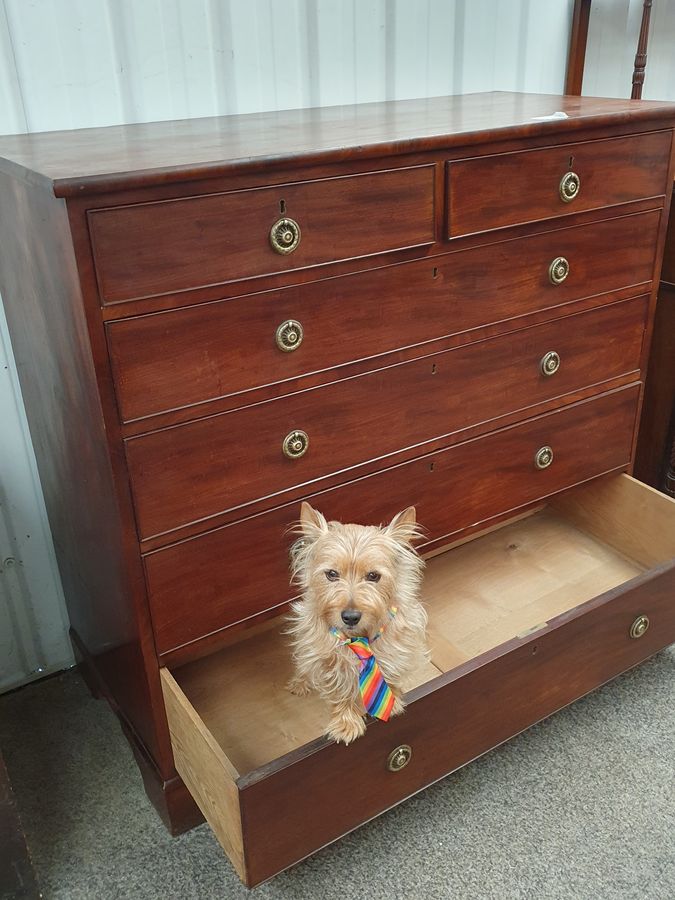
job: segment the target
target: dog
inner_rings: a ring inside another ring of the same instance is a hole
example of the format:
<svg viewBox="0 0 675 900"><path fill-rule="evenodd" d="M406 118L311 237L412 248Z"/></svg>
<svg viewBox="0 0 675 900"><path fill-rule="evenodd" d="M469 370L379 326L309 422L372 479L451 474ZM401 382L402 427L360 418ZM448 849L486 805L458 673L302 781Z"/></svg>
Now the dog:
<svg viewBox="0 0 675 900"><path fill-rule="evenodd" d="M297 531L301 535L290 550L293 581L301 590L301 599L291 604L289 633L295 670L287 688L300 697L314 690L329 703L331 714L326 733L336 741L348 744L366 732L365 708L359 687L360 658L347 646L356 638L367 638L384 680L391 690L386 718L404 712L403 693L411 687L411 675L430 658L426 640L427 615L419 599L424 564L412 544L421 536L413 506L399 513L384 527L329 522L307 502L303 502Z"/></svg>

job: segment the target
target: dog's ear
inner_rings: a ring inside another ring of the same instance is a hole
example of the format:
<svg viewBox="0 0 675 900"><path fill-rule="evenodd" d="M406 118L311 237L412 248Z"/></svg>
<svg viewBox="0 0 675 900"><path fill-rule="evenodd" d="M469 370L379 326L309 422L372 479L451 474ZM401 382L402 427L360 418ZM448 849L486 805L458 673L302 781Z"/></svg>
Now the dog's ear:
<svg viewBox="0 0 675 900"><path fill-rule="evenodd" d="M413 505L396 514L384 531L397 541L410 545L415 539L420 537L420 530L416 520L416 511Z"/></svg>
<svg viewBox="0 0 675 900"><path fill-rule="evenodd" d="M309 539L314 540L324 533L328 531L328 526L325 518L319 511L315 509L307 502L303 501L300 514L300 529L304 537Z"/></svg>

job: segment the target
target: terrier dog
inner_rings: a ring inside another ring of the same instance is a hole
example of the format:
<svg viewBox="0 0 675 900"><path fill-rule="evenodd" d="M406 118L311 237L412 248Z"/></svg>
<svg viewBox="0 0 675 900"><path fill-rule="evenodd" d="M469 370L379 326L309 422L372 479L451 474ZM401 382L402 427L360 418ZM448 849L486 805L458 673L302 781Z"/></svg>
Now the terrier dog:
<svg viewBox="0 0 675 900"><path fill-rule="evenodd" d="M424 564L411 543L420 536L414 506L396 515L387 527L365 526L328 521L308 503L303 502L298 530L300 535L291 552L293 578L301 590L303 598L291 604L290 625L287 632L291 637L295 673L288 685L289 690L301 696L315 690L328 702L332 714L326 731L334 740L348 744L366 731L363 686L359 687L359 674L364 669L356 647L374 657L385 682L383 692L390 688L385 718L402 713L405 705L401 695L410 688L410 675L429 658L425 630L428 617L418 598Z"/></svg>

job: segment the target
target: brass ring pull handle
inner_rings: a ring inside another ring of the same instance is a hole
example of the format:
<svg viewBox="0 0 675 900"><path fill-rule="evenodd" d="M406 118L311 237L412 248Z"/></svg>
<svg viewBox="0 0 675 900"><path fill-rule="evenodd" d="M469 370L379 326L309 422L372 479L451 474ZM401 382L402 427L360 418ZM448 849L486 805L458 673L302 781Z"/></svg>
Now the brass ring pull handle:
<svg viewBox="0 0 675 900"><path fill-rule="evenodd" d="M562 178L559 185L559 193L562 201L568 203L574 200L578 195L580 188L580 177L575 172L569 171Z"/></svg>
<svg viewBox="0 0 675 900"><path fill-rule="evenodd" d="M540 359L540 370L543 376L549 377L555 374L558 370L560 366L560 357L558 353L554 351L549 351Z"/></svg>
<svg viewBox="0 0 675 900"><path fill-rule="evenodd" d="M300 243L301 235L300 227L296 221L286 217L278 219L271 228L269 237L272 248L278 253L284 255L292 253Z"/></svg>
<svg viewBox="0 0 675 900"><path fill-rule="evenodd" d="M536 468L542 470L547 468L552 464L554 456L552 448L546 445L540 448L535 454L534 463Z"/></svg>
<svg viewBox="0 0 675 900"><path fill-rule="evenodd" d="M632 639L637 639L643 636L649 628L650 622L649 618L645 615L639 615L632 624L629 632Z"/></svg>
<svg viewBox="0 0 675 900"><path fill-rule="evenodd" d="M294 430L285 437L282 444L283 455L290 459L297 459L303 456L307 451L309 444L309 438L305 431L298 430Z"/></svg>
<svg viewBox="0 0 675 900"><path fill-rule="evenodd" d="M387 767L389 771L397 772L404 768L409 763L412 756L412 748L408 745L404 744L394 749L389 755L387 761Z"/></svg>
<svg viewBox="0 0 675 900"><path fill-rule="evenodd" d="M548 273L550 282L555 285L558 285L565 281L569 274L570 270L570 265L567 259L561 256L562 257L556 257L550 264Z"/></svg>
<svg viewBox="0 0 675 900"><path fill-rule="evenodd" d="M298 349L303 340L304 332L302 325L298 321L292 320L286 320L279 325L276 331L275 338L277 347L283 352L292 352Z"/></svg>

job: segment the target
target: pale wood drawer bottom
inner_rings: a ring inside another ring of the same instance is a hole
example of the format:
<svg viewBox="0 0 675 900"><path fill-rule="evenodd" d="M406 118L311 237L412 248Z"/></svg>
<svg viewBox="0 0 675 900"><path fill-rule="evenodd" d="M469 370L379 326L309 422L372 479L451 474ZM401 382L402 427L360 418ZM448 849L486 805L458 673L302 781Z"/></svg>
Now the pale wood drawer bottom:
<svg viewBox="0 0 675 900"><path fill-rule="evenodd" d="M292 667L278 624L244 641L172 672L162 668L162 680L176 767L244 882L252 887L675 641L675 502L625 475L612 475L558 495L532 513L429 559L423 592L429 611L432 664L420 673L406 713L386 724L371 722L365 736L346 748L322 736L328 717L317 697L299 698L284 690ZM397 773L386 770L389 753L403 743L413 748L411 762ZM642 637L630 637L631 626L642 615L650 624ZM339 790L346 769L350 774L350 791Z"/></svg>

